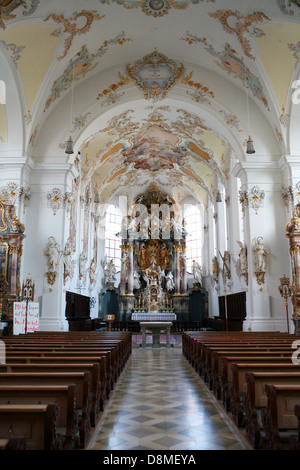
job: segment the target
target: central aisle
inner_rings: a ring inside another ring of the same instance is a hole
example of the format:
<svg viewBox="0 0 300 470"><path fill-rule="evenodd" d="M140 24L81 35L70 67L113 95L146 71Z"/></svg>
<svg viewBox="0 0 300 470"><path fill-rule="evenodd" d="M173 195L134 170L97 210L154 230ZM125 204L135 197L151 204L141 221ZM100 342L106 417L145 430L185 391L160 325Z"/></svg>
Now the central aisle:
<svg viewBox="0 0 300 470"><path fill-rule="evenodd" d="M133 348L132 355L111 398L90 444L89 450L242 450L247 448L240 436L231 425L228 418L211 395L182 354L182 347L154 349Z"/></svg>

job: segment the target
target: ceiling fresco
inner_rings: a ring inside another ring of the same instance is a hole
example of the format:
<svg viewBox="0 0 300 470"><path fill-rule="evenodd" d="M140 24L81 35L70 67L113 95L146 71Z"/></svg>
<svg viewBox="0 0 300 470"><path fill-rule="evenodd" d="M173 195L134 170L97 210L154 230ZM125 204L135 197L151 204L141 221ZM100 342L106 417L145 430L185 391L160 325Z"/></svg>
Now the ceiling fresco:
<svg viewBox="0 0 300 470"><path fill-rule="evenodd" d="M122 193L133 197L152 183L182 200L191 196L205 204L209 198L214 199L218 180L225 185L230 177L230 158L245 159L245 143L249 135L249 113L244 96L267 130L265 134L271 143L266 143L260 153L266 153L268 146L279 155L289 153L289 131L291 111L291 83L298 78L300 54L300 1L276 0L253 1L219 0L53 0L3 0L0 7L0 80L12 76L19 94L12 99L8 91L8 101L0 106L0 157L12 147L10 105L18 110L21 130L20 143L24 155L40 158L40 148L46 148L45 135L51 136L51 127L55 121L60 131L52 134L53 152L63 156L68 132L73 134L82 182L100 193L103 202ZM70 123L63 112L70 108L70 101L72 107ZM10 73L4 74L4 63Z"/></svg>

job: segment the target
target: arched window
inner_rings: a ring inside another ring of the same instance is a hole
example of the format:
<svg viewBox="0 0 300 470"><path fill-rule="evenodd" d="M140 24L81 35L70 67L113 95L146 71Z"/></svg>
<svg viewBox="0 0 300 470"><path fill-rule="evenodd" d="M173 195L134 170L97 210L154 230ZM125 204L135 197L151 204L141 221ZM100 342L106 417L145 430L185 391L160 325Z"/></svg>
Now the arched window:
<svg viewBox="0 0 300 470"><path fill-rule="evenodd" d="M186 253L187 271L192 273L192 268L193 260L197 261L201 267L202 255L201 257L202 239L201 214L199 207L196 205L189 205L186 210L184 214L185 224L185 228L187 233L186 240Z"/></svg>
<svg viewBox="0 0 300 470"><path fill-rule="evenodd" d="M106 212L105 221L105 251L106 257L108 261L112 259L117 270L120 270L121 264L121 247L120 249L121 242L120 237L117 236L121 229L121 212L116 206L110 205Z"/></svg>

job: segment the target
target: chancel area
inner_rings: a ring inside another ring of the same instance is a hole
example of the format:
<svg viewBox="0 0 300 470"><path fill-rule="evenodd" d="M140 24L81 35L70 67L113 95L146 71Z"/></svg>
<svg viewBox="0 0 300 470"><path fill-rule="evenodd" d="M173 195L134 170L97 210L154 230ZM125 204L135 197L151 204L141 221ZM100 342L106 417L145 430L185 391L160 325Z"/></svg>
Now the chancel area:
<svg viewBox="0 0 300 470"><path fill-rule="evenodd" d="M300 133L300 1L172 0L84 0L5 0L0 5L0 424L0 448L78 449L260 449L299 448L298 424L300 399L297 342L300 325ZM167 385L177 386L181 376L180 392L190 398L178 405ZM133 400L122 402L117 393L134 383ZM118 427L120 414L127 424L128 436ZM64 375L65 382L50 382L50 374ZM146 396L145 385L152 387L155 400ZM72 402L72 417L67 420L66 403ZM206 421L202 428L197 423L204 411ZM270 374L267 382L259 381L260 373ZM21 438L10 440L12 428ZM251 395L254 390L264 390L262 396ZM39 374L31 384L28 374ZM113 419L113 433L107 436Z"/></svg>

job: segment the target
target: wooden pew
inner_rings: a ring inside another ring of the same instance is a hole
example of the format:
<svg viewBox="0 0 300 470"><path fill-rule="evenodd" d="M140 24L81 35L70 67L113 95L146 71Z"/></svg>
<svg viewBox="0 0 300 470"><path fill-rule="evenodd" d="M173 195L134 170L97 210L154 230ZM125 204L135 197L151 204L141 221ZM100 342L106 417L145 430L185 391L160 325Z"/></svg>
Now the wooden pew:
<svg viewBox="0 0 300 470"><path fill-rule="evenodd" d="M1 385L12 385L16 386L31 385L68 385L72 384L76 385L76 401L79 419L79 424L80 444L82 448L85 448L91 436L91 422L90 418L92 401L90 372L66 372L62 373L54 372L53 373L49 372L0 372L0 381Z"/></svg>
<svg viewBox="0 0 300 470"><path fill-rule="evenodd" d="M91 426L94 427L99 417L100 411L100 369L98 363L78 364L74 363L54 364L27 364L11 363L9 364L0 364L0 373L5 372L10 373L15 372L19 372L23 373L32 372L60 373L89 372L91 380L90 383L91 397L90 416Z"/></svg>
<svg viewBox="0 0 300 470"><path fill-rule="evenodd" d="M234 363L231 365L232 373L232 381L229 386L231 397L231 411L234 422L238 427L242 427L245 423L245 418L243 406L244 395L245 395L247 389L246 372L285 372L291 374L294 372L300 372L300 365L295 365L291 363L285 364L272 364L268 363L246 363L242 364Z"/></svg>
<svg viewBox="0 0 300 470"><path fill-rule="evenodd" d="M270 384L291 385L300 385L300 373L260 372L247 372L246 374L247 390L244 399L245 425L247 439L255 449L263 447L262 436L262 432L263 428L261 418L261 412L267 405L267 396L265 390L266 385Z"/></svg>
<svg viewBox="0 0 300 470"><path fill-rule="evenodd" d="M79 446L78 438L79 440L78 415L76 401L76 385L55 385L51 386L41 385L0 385L0 404L3 405L7 404L22 405L44 404L55 403L58 405L58 412L56 425L58 432L63 436L63 443L62 448L65 450L73 450Z"/></svg>
<svg viewBox="0 0 300 470"><path fill-rule="evenodd" d="M37 354L33 356L26 355L28 354L6 355L6 365L15 364L51 364L55 365L78 364L76 365L85 364L90 364L99 363L100 371L99 398L99 410L104 411L104 405L109 396L111 390L107 382L107 376L106 357L102 357L91 355L87 353L83 356L63 354L59 355L59 353L48 353L50 354L41 356Z"/></svg>
<svg viewBox="0 0 300 470"><path fill-rule="evenodd" d="M285 448L289 449L294 448L297 437L298 429L298 421L294 411L295 405L300 403L300 385L269 385L271 384L265 386L267 398L267 406L262 411L262 420L269 449L278 450Z"/></svg>
<svg viewBox="0 0 300 470"><path fill-rule="evenodd" d="M6 352L6 363L8 364L12 362L29 363L37 363L44 359L51 363L51 360L56 361L53 363L61 363L62 361L69 362L74 362L78 358L79 363L84 362L99 362L100 366L100 376L101 382L100 386L101 390L101 396L103 396L103 402L109 398L110 393L113 388L114 384L110 351L106 352L100 351L95 352L77 351L51 351L41 348L32 350L14 350Z"/></svg>
<svg viewBox="0 0 300 470"><path fill-rule="evenodd" d="M221 373L219 378L220 398L224 407L227 411L231 411L232 393L231 393L233 378L233 374L232 365L237 363L241 365L250 363L256 365L263 364L286 364L291 365L291 354L289 351L289 355L281 356L265 356L267 355L257 356L255 352L251 354L248 353L246 356L235 355L225 356L222 357L222 366Z"/></svg>
<svg viewBox="0 0 300 470"><path fill-rule="evenodd" d="M54 404L38 405L10 404L0 405L0 438L8 438L12 435L20 435L25 437L27 450L61 450L62 446L62 440L56 429L56 422L58 411L58 405Z"/></svg>
<svg viewBox="0 0 300 470"><path fill-rule="evenodd" d="M242 361L251 356L251 358L255 358L267 361L270 359L274 362L278 359L280 361L284 358L291 358L291 352L290 348L273 351L262 351L258 350L250 351L249 350L245 351L242 349L237 352L233 352L228 350L214 351L213 353L211 370L210 371L208 381L209 379L209 385L218 399L220 399L223 388L228 382L228 363L231 359L236 358L237 362L239 362L239 357ZM223 358L226 360L223 363Z"/></svg>

